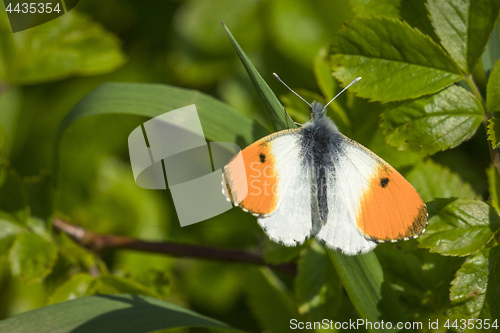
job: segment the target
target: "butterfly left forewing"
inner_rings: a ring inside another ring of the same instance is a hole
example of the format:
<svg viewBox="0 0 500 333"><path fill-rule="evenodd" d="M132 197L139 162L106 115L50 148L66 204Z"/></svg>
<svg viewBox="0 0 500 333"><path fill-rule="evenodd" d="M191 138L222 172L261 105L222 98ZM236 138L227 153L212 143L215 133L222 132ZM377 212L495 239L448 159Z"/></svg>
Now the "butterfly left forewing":
<svg viewBox="0 0 500 333"><path fill-rule="evenodd" d="M236 157L225 167L223 179L223 191L228 199L246 211L258 216L258 223L272 240L288 246L293 246L304 241L311 233L311 194L310 187L311 177L310 166L303 156L303 151L300 138L300 129L295 129L274 133L250 145L241 152L243 167Z"/></svg>

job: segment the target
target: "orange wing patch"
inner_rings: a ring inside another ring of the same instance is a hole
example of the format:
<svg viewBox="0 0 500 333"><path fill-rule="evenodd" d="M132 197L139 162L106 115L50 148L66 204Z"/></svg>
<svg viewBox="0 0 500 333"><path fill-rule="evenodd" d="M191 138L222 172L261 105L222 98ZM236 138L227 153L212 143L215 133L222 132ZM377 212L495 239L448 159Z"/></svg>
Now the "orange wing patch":
<svg viewBox="0 0 500 333"><path fill-rule="evenodd" d="M271 150L271 141L267 138L263 138L244 149L241 153L242 154L244 167L235 164L234 159L225 167L224 176L226 190L230 200L238 206L257 215L266 215L271 213L275 210L277 202L276 190L278 179L278 174L275 168L275 158ZM247 193L243 199L241 193Z"/></svg>
<svg viewBox="0 0 500 333"><path fill-rule="evenodd" d="M370 185L364 192L361 199L360 206L357 217L357 227L366 235L377 241L396 241L416 237L424 231L427 223L427 209L425 204L418 193L406 179L393 168L387 164L380 163L377 171L370 180Z"/></svg>

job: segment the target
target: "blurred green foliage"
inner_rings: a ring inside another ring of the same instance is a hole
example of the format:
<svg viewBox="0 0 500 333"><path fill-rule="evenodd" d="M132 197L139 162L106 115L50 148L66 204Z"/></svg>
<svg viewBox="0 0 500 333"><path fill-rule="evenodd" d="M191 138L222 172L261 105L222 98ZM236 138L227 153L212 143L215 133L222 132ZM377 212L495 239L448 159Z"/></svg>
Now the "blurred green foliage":
<svg viewBox="0 0 500 333"><path fill-rule="evenodd" d="M439 318L441 326L448 320L500 318L499 194L500 190L497 127L499 68L493 63L500 58L498 29L494 30L500 7L498 0L397 0L273 1L189 0L183 1L85 0L70 12L53 21L12 35L2 1L0 10L0 318L84 296L123 293L156 297L161 301L144 297L119 300L148 307L150 302L173 311L172 318L182 318L182 306L246 331L288 332L290 320L343 322L360 318L399 318L426 323ZM127 139L129 132L154 115L196 102L208 139L235 142L243 147L273 130L291 127L272 91L278 95L292 117L301 122L308 120L308 108L272 78L273 71L308 100L326 101L358 75L364 78L330 105L328 112L343 133L365 145L400 170L428 202L430 216L428 230L418 240L380 245L369 255L350 258L331 252L312 240L299 248L286 248L269 242L251 215L236 209L198 224L181 229L168 191L147 191L135 185L128 160ZM124 250L93 252L53 229L52 218L56 215L91 231L150 240L163 240L259 252L270 263L297 262L296 278L267 268L170 257ZM93 320L79 305L107 311L123 306L100 298L88 298L69 303L79 319L66 325ZM175 325L150 318L151 329L184 326L211 326L214 322L191 313ZM28 313L34 324L67 310L62 304ZM20 326L23 315L2 322L5 328ZM220 21L231 30L236 53Z"/></svg>

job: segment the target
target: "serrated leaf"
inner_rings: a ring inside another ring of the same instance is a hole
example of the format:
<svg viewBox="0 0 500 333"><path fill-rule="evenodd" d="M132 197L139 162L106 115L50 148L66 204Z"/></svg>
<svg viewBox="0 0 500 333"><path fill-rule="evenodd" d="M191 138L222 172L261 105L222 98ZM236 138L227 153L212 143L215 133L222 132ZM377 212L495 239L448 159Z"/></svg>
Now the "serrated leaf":
<svg viewBox="0 0 500 333"><path fill-rule="evenodd" d="M14 85L35 83L61 79L73 75L93 75L106 73L115 69L122 65L125 59L120 47L120 42L114 35L106 31L98 24L91 21L83 15L72 11L56 19L39 26L14 34L15 56L10 58L6 65L9 69L5 72L4 80Z"/></svg>
<svg viewBox="0 0 500 333"><path fill-rule="evenodd" d="M384 278L391 283L391 286L398 296L399 301L409 315L409 320L419 321L436 313L436 309L441 309L449 306L449 285L455 276L455 272L459 269L464 260L463 258L455 257L447 257L432 253L425 249L417 249L418 244L417 240L412 240L399 243L395 246L390 244L382 244L378 245L375 251L384 269Z"/></svg>
<svg viewBox="0 0 500 333"><path fill-rule="evenodd" d="M425 6L425 0L348 0L348 1L356 15L363 16L382 16L399 19L407 22L411 26L418 29L423 33L429 36L435 41L439 41L438 37L436 36L429 18L427 10Z"/></svg>
<svg viewBox="0 0 500 333"><path fill-rule="evenodd" d="M491 206L495 208L500 215L500 176L496 168L492 165L490 165L490 166L486 171L487 176L488 180L488 188L491 201L490 202Z"/></svg>
<svg viewBox="0 0 500 333"><path fill-rule="evenodd" d="M500 2L496 0L464 0L460 1L452 0L428 0L427 5L430 15L431 20L436 32L440 39L443 46L459 66L467 73L472 73L484 50L499 14Z"/></svg>
<svg viewBox="0 0 500 333"><path fill-rule="evenodd" d="M457 272L456 277L451 284L450 295L451 305L450 314L453 319L469 319L474 318L489 319L492 323L496 318L500 318L500 247L497 246L490 249L486 249L470 256ZM496 328L491 327L487 330L483 323L483 329L475 325L479 330L466 329L465 332L479 331L482 332L497 332Z"/></svg>
<svg viewBox="0 0 500 333"><path fill-rule="evenodd" d="M492 113L496 111L500 111L500 61L497 61L492 71L489 76L487 85L486 102L486 108L489 114L494 114Z"/></svg>
<svg viewBox="0 0 500 333"><path fill-rule="evenodd" d="M243 50L239 45L227 27L223 24L225 30L239 57L243 64L251 80L253 85L256 90L263 105L267 115L271 121L272 124L275 131L287 129L296 127L296 125L288 119L281 104L278 99L264 80L253 65Z"/></svg>
<svg viewBox="0 0 500 333"><path fill-rule="evenodd" d="M428 248L430 252L453 256L466 256L478 251L486 245L500 228L500 218L494 209L483 202L478 200L458 199L437 199L427 205L430 218L425 232L418 239L421 248Z"/></svg>
<svg viewBox="0 0 500 333"><path fill-rule="evenodd" d="M382 115L382 125L388 143L400 149L423 154L433 154L439 151L457 146L462 142L472 137L484 116L480 104L471 94L461 87L451 86L437 93L414 100L392 103Z"/></svg>
<svg viewBox="0 0 500 333"><path fill-rule="evenodd" d="M221 322L169 303L151 297L121 294L122 295L106 295L86 297L51 305L34 310L0 321L0 332L21 333L30 332L45 333L60 332L58 333L83 332L106 333L111 331L125 333L140 333L178 327L219 327L230 328L229 326Z"/></svg>
<svg viewBox="0 0 500 333"><path fill-rule="evenodd" d="M424 156L407 150L398 150L397 148L390 145L385 142L385 136L381 127L378 127L369 142L366 146L368 148L381 157L389 164L397 169L404 166L413 166L424 158Z"/></svg>
<svg viewBox="0 0 500 333"><path fill-rule="evenodd" d="M349 90L356 92L359 96L378 101L387 102L419 97L426 94L434 93L462 78L460 71L454 63L432 39L402 21L381 17L362 17L354 19L334 35L331 49L333 70L336 78L346 85L359 76L364 78Z"/></svg>
<svg viewBox="0 0 500 333"><path fill-rule="evenodd" d="M492 118L488 120L487 132L488 138L491 144L493 149L498 148L500 145L500 138L498 134L496 132L500 125L500 119L494 118Z"/></svg>
<svg viewBox="0 0 500 333"><path fill-rule="evenodd" d="M31 284L43 280L52 270L55 264L57 257L57 247L52 243L46 240L37 234L29 233L22 233L17 235L15 240L9 252L9 261L12 275L18 276L20 280L27 284Z"/></svg>
<svg viewBox="0 0 500 333"><path fill-rule="evenodd" d="M437 198L449 198L453 197L457 198L476 199L479 197L468 183L466 183L461 179L459 175L453 172L448 168L438 164L429 159L418 164L408 173L404 176L415 188L421 196L424 201L427 202Z"/></svg>
<svg viewBox="0 0 500 333"><path fill-rule="evenodd" d="M342 287L338 276L324 248L314 240L304 252L298 262L297 268L298 272L295 282L295 292L298 303L298 310L302 315L306 315L314 321L320 321L324 318L332 318L342 304Z"/></svg>

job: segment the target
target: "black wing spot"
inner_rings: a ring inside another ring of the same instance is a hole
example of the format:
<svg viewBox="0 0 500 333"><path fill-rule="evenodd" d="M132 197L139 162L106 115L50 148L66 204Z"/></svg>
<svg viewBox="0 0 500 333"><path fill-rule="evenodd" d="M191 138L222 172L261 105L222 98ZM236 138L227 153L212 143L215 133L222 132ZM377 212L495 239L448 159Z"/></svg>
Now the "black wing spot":
<svg viewBox="0 0 500 333"><path fill-rule="evenodd" d="M388 185L389 181L389 179L387 178L381 178L380 183L381 187L384 188Z"/></svg>
<svg viewBox="0 0 500 333"><path fill-rule="evenodd" d="M264 163L266 160L266 155L262 153L260 153L259 156L261 163Z"/></svg>

